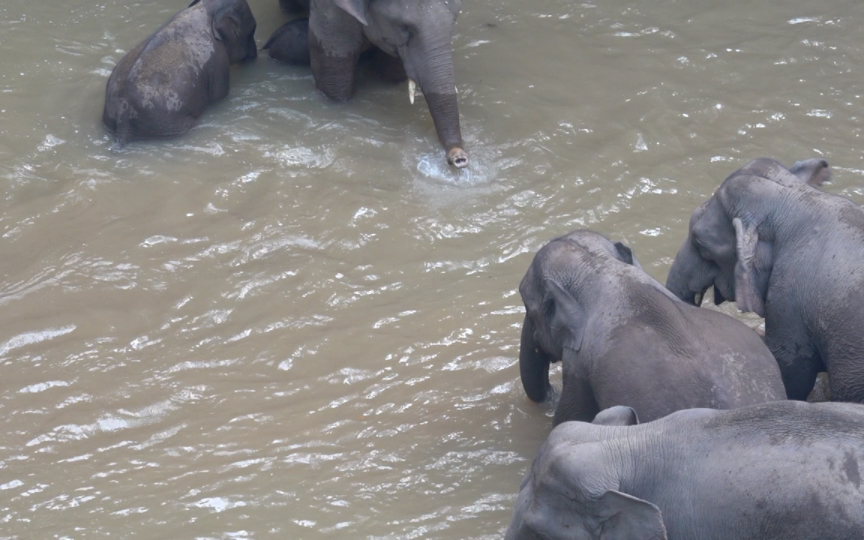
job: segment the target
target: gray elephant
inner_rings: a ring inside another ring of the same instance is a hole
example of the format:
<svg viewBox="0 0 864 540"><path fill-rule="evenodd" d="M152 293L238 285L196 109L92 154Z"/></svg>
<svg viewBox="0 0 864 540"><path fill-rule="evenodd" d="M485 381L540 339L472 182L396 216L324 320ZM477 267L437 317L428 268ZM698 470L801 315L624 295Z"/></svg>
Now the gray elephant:
<svg viewBox="0 0 864 540"><path fill-rule="evenodd" d="M308 41L308 18L300 18L291 21L278 28L271 36L262 49L267 50L270 57L285 63L293 65L310 65L310 59Z"/></svg>
<svg viewBox="0 0 864 540"><path fill-rule="evenodd" d="M279 0L279 2L281 9L289 13L297 13L308 12L310 7L310 0Z"/></svg>
<svg viewBox="0 0 864 540"><path fill-rule="evenodd" d="M124 56L116 66L108 80L102 122L115 136L117 148L132 140L160 138L181 135L193 127L207 107L225 97L229 89L229 65L256 58L257 48L254 38L256 22L246 0L196 0Z"/></svg>
<svg viewBox="0 0 864 540"><path fill-rule="evenodd" d="M522 384L529 398L538 403L547 399L552 391L548 374L550 362L562 361L563 386L554 417L555 424L570 420L590 421L601 410L618 404L633 407L644 420L652 420L681 409L703 407L726 409L786 398L777 363L758 335L746 325L718 311L700 310L682 302L642 270L629 248L620 242L613 243L598 233L582 230L553 240L538 251L519 288L526 310L522 332L519 361Z"/></svg>
<svg viewBox="0 0 864 540"><path fill-rule="evenodd" d="M505 540L731 540L845 540L864 537L864 406L844 403L810 404L783 400L734 410L693 409L677 412L654 422L637 425L634 413L623 406L596 420L599 425L577 422L564 423L553 430L524 478Z"/></svg>
<svg viewBox="0 0 864 540"><path fill-rule="evenodd" d="M447 152L448 163L460 168L468 165L468 158L461 135L455 85L455 76L451 43L452 33L462 0L323 0L312 0L310 8L309 39L311 67L317 88L329 98L340 101L349 99L354 91L355 71L360 54L371 45L384 52L379 61L392 64L383 68L385 72L399 72L401 80L408 79L410 96L412 103L415 84L419 86L427 102L440 141Z"/></svg>
<svg viewBox="0 0 864 540"><path fill-rule="evenodd" d="M754 312L765 318L765 341L779 364L788 398L805 400L820 371L828 371L832 400L864 402L864 275L864 210L847 199L822 192L814 187L827 177L827 163L820 160L801 161L788 170L776 161L763 158L750 163L727 178L708 201L695 210L690 220L689 233L671 267L666 285L676 296L693 305L699 305L706 290L713 286L715 304L734 300L741 311Z"/></svg>

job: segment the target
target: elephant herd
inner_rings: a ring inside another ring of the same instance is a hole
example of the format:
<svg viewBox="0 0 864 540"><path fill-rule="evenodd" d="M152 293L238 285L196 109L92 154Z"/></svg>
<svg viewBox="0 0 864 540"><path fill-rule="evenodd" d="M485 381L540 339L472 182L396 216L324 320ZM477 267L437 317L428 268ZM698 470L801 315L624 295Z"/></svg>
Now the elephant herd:
<svg viewBox="0 0 864 540"><path fill-rule="evenodd" d="M674 260L665 287L646 274L628 247L591 231L579 230L553 240L538 251L519 288L526 310L520 346L520 373L527 396L535 401L557 400L553 430L523 480L506 540L636 539L864 539L864 354L864 210L847 199L820 191L830 174L827 162L817 159L798 162L788 169L775 160L760 158L735 171L692 215L687 237ZM764 340L745 324L723 313L698 308L710 287L716 304L733 300L743 312L754 312L765 318ZM819 372L828 371L831 399L855 403L805 403ZM549 383L549 363L561 361L563 386L557 397Z"/></svg>
<svg viewBox="0 0 864 540"><path fill-rule="evenodd" d="M672 264L665 287L644 271L630 248L593 231L578 230L550 241L536 255L519 287L525 310L518 365L524 390L531 401L555 403L554 427L522 483L506 539L846 539L864 537L864 397L864 210L847 199L821 191L831 174L827 162L816 158L786 166L762 157L733 172L692 215L687 236ZM285 62L310 65L317 88L330 99L345 100L353 95L356 64L364 58L386 81L408 81L412 101L416 86L422 90L449 163L460 168L468 164L460 131L450 39L461 0L279 0L284 10L309 13L279 28L264 46L271 56ZM193 127L206 108L228 95L230 64L257 58L256 21L245 0L195 0L122 58L108 79L103 121L120 147L133 140L181 135ZM727 301L765 318L764 338L739 321L718 311L699 309L708 288L716 305ZM804 403L820 372L827 372L831 398L844 403ZM557 391L549 382L550 363L562 362L562 388Z"/></svg>
<svg viewBox="0 0 864 540"><path fill-rule="evenodd" d="M310 65L317 88L329 98L342 102L353 96L356 68L362 54L385 80L395 83L408 80L411 103L418 86L425 97L440 141L447 153L448 162L459 169L468 165L459 122L451 37L462 0L279 0L285 10L309 13L307 18L296 19L277 30L265 45L271 57L290 63ZM246 0L193 0L191 4L126 54L115 67L108 80L102 122L114 136L117 150L133 140L171 137L183 134L196 125L199 118L208 107L226 97L229 89L229 65L257 58L257 47L254 37L256 21Z"/></svg>

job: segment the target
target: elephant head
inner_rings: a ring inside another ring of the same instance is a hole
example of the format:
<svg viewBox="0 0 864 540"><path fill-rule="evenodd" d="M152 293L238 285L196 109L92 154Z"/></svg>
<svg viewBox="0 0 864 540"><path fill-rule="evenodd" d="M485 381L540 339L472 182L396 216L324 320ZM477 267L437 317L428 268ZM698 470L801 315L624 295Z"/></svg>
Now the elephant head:
<svg viewBox="0 0 864 540"><path fill-rule="evenodd" d="M629 426L640 424L636 411L632 408L627 406L618 405L600 411L595 417L591 423L596 425L619 426Z"/></svg>
<svg viewBox="0 0 864 540"><path fill-rule="evenodd" d="M823 184L831 182L831 171L829 165L826 160L816 158L795 162L788 170L801 180L810 185L817 188L821 187Z"/></svg>
<svg viewBox="0 0 864 540"><path fill-rule="evenodd" d="M409 79L409 90L415 84L419 86L427 102L440 141L446 150L448 161L457 167L465 167L468 161L460 131L451 40L456 18L461 9L461 0L313 0L310 18L310 48L312 67L318 87L328 97L343 100L348 98L353 91L353 67L366 39L390 56L399 58ZM346 21L346 17L353 19L353 25ZM333 6L337 7L341 13L334 11ZM351 69L349 74L340 73Z"/></svg>
<svg viewBox="0 0 864 540"><path fill-rule="evenodd" d="M614 540L666 540L667 533L661 510L653 503L620 491L615 464L597 443L610 435L606 426L630 426L638 424L635 412L628 407L614 407L602 411L592 423L568 422L557 427L540 450L521 486L511 522L505 535L505 540Z"/></svg>
<svg viewBox="0 0 864 540"><path fill-rule="evenodd" d="M581 347L587 318L585 300L582 293L590 287L590 281L597 279L596 266L603 260L641 267L629 247L620 242L613 242L593 231L576 231L567 235L554 239L538 251L519 288L526 311L522 329L519 360L521 380L526 393L532 401L543 402L551 390L548 374L550 363L562 360L566 349L578 352Z"/></svg>
<svg viewBox="0 0 864 540"><path fill-rule="evenodd" d="M815 188L830 179L828 164L823 160L814 159L798 162L789 170L774 160L759 158L729 176L711 198L695 210L690 219L689 232L671 267L666 286L673 294L692 305L699 306L706 290L713 286L715 305L733 299L742 312L754 312L764 317L769 277L773 266L775 231L782 190L788 188L799 189L803 182Z"/></svg>
<svg viewBox="0 0 864 540"><path fill-rule="evenodd" d="M194 0L190 5L190 7L203 2L210 17L214 38L224 46L231 64L255 59L257 55L257 46L254 37L257 24L250 8L245 0Z"/></svg>
<svg viewBox="0 0 864 540"><path fill-rule="evenodd" d="M585 493L570 494L570 483L547 482L538 486L537 493L525 486L520 493L513 518L505 536L505 540L534 540L539 539L560 540L667 540L667 535L662 513L656 505L642 499L611 489L598 496ZM539 502L532 505L532 499Z"/></svg>

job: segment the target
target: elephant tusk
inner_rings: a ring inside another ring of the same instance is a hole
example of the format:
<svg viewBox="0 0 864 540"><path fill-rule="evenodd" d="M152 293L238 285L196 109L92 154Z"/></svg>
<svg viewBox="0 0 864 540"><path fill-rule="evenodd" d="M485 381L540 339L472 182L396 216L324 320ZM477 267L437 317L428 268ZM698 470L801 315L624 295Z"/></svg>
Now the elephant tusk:
<svg viewBox="0 0 864 540"><path fill-rule="evenodd" d="M413 105L415 96L416 84L414 80L409 78L408 80L409 98L411 104Z"/></svg>

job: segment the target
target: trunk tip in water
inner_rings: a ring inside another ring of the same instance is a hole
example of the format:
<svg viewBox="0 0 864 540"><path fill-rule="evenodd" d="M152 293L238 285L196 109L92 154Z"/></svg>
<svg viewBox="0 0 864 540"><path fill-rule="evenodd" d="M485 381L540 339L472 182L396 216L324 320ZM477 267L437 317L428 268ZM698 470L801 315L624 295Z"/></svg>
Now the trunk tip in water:
<svg viewBox="0 0 864 540"><path fill-rule="evenodd" d="M465 168L468 164L468 155L462 148L456 147L448 151L447 157L448 163L458 168Z"/></svg>

